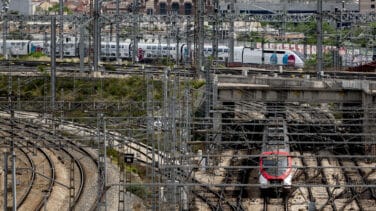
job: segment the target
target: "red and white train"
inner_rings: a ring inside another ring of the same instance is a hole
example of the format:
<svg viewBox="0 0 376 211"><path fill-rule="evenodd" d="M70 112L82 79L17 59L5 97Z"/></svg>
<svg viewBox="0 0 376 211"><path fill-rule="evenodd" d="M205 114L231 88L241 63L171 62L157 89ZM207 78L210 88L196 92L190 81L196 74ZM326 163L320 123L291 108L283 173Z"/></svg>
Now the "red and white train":
<svg viewBox="0 0 376 211"><path fill-rule="evenodd" d="M259 160L259 181L261 189L277 188L290 189L292 182L292 158L290 154L290 150L288 141L287 130L286 122L281 118L272 118L264 129L262 151Z"/></svg>

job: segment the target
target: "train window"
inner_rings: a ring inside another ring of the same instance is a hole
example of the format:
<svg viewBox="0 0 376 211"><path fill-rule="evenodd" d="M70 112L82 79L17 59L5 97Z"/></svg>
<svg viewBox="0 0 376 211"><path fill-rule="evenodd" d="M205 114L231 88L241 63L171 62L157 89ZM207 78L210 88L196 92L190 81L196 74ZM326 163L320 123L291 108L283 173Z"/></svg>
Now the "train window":
<svg viewBox="0 0 376 211"><path fill-rule="evenodd" d="M220 48L218 50L219 53L222 53L224 49Z"/></svg>
<svg viewBox="0 0 376 211"><path fill-rule="evenodd" d="M212 48L208 48L208 52L212 52Z"/></svg>
<svg viewBox="0 0 376 211"><path fill-rule="evenodd" d="M152 50L156 50L158 48L156 46L152 46Z"/></svg>
<svg viewBox="0 0 376 211"><path fill-rule="evenodd" d="M280 51L268 50L264 50L264 53L272 53L281 54L285 54L285 51Z"/></svg>
<svg viewBox="0 0 376 211"><path fill-rule="evenodd" d="M147 46L146 49L150 49L149 50L153 48L151 46Z"/></svg>
<svg viewBox="0 0 376 211"><path fill-rule="evenodd" d="M101 45L101 48L105 48L105 46L103 45Z"/></svg>
<svg viewBox="0 0 376 211"><path fill-rule="evenodd" d="M176 50L175 46L174 48L173 46L172 50Z"/></svg>
<svg viewBox="0 0 376 211"><path fill-rule="evenodd" d="M116 45L111 45L111 48L116 48Z"/></svg>
<svg viewBox="0 0 376 211"><path fill-rule="evenodd" d="M157 49L160 50L161 50L161 46L158 46Z"/></svg>
<svg viewBox="0 0 376 211"><path fill-rule="evenodd" d="M228 53L228 49L224 49L224 52L227 53Z"/></svg>
<svg viewBox="0 0 376 211"><path fill-rule="evenodd" d="M288 162L288 158L286 156L276 155L272 155L274 156L263 157L262 159L263 161L262 166L263 168L269 175L274 176L279 176L283 174L287 169Z"/></svg>
<svg viewBox="0 0 376 211"><path fill-rule="evenodd" d="M163 50L168 50L168 47L163 47Z"/></svg>

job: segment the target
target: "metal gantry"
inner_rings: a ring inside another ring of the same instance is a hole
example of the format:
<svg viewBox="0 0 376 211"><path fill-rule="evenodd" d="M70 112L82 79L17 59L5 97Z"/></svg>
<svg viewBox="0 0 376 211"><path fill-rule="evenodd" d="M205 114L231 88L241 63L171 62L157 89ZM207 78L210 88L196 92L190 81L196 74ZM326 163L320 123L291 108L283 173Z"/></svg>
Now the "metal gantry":
<svg viewBox="0 0 376 211"><path fill-rule="evenodd" d="M215 87L212 83L214 79L211 64L206 63L203 54L205 32L204 21L213 22L213 61L218 59L218 33L220 23L230 23L231 53L230 62L233 61L233 26L234 20L272 22L308 22L316 20L318 37L317 50L322 53L322 23L324 18L332 18L327 14L323 14L321 8L322 1L318 0L318 13L301 15L291 14L249 15L219 14L217 10L218 0L214 3L215 13L205 16L204 1L200 0L198 5L194 28L195 42L195 63L197 71L204 70L206 82L205 95L204 114L200 117L193 117L193 111L200 102L193 102L194 91L187 76L181 77L174 69L166 68L162 79L163 93L163 101L159 102L155 95L157 83L151 72L144 71L146 91L146 102L139 104L146 116L126 116L124 122L119 123L113 131L132 130L138 136L145 135L147 147L144 152L150 156L150 165L146 171L149 181L141 185L151 191L150 206L153 210L162 210L165 206L176 209L185 210L196 207L191 201L200 199L204 201L206 196L208 207L212 202L218 209L235 204L230 198L224 198L227 187L258 187L257 180L246 183L231 183L229 169L257 172L257 162L252 165L231 166L221 163L222 159L230 158L233 163L238 159L243 159L253 163L259 156L258 146L262 143L258 138L261 134L259 130L266 124L262 118L252 123L249 116L244 120L239 120L241 115L263 115L263 103L231 102L225 105L217 105ZM192 42L192 32L191 28L192 16L170 16L156 15L146 16L138 13L138 0L134 1L132 15L119 13L119 0L116 1L116 15L100 14L100 0L94 1L93 16L79 15L63 15L63 4L60 0L59 15L60 58L63 58L63 23L78 22L80 34L80 70L84 70L84 50L85 28L92 23L93 33L89 36L94 38L94 45L93 71L99 71L101 32L100 27L104 20L114 20L116 27L116 60L119 61L119 47L121 30L125 23L132 25L132 61L137 64L138 46L141 32L140 24L152 20L161 23L166 23L171 30L166 34L169 42L172 30L177 47L181 39L179 33L185 32L187 46ZM365 108L358 108L355 113L347 112L335 113L331 115L343 115L336 120L344 122L338 127L332 127L334 123L316 122L303 123L298 121L290 124L291 130L288 135L298 138L289 142L292 146L302 144L323 146L323 150L329 147L340 147L343 143L336 140L340 137L355 141L347 143L347 148L352 145L367 144L368 155L360 157L347 154L341 155L312 155L326 159L339 159L358 158L360 163L364 159L375 159L374 139L368 136L374 136L373 125L375 121L372 105ZM119 117L104 117L102 112L114 109L120 113L125 111L118 108L133 103L127 102L102 103L98 102L70 102L66 104L62 103L62 111L70 111L65 106L74 104L85 112L92 110L99 113L97 117L97 139L98 161L97 208L106 209L108 205L106 195L108 187L106 166L107 138L108 132L106 128L106 121L119 121ZM5 46L9 21L17 22L35 20L51 22L51 112L55 113L55 103L59 103L56 96L56 16L28 16L8 14L5 9L1 19L3 23L3 45ZM121 178L119 186L119 209L126 207L125 193L130 189L131 181L131 172L121 165ZM354 23L370 21L375 21L375 15L362 15L343 12L340 16L341 20ZM12 159L12 167L13 209L16 209L16 187L14 141L10 142ZM292 111L303 116L312 111L304 105L291 104ZM295 187L337 187L337 184L322 184L315 181L306 184L296 183ZM365 184L341 184L342 187L351 187L374 188L374 184L364 176ZM241 151L245 146L250 150L254 150L255 154L237 155L226 155L225 150ZM8 103L11 116L12 134L14 129L14 112L12 94L10 90ZM230 183L221 182L216 184L209 180L198 181L200 177L194 174L211 179L221 175ZM323 55L318 53L318 62L317 72L321 75ZM362 117L368 125L357 122L359 116L364 114L363 109L370 113ZM219 195L215 191L219 186L221 190L218 198L210 199L206 194ZM179 52L178 47L175 54L184 53L187 57L187 67L190 63L190 52ZM343 169L347 166L315 167L324 173L324 168L334 168ZM7 163L9 154L5 153L4 160L4 172L8 171ZM130 142L131 136L121 143L121 149ZM4 191L4 207L7 207L7 191ZM351 133L352 128L358 129L362 126L364 131ZM186 22L186 29L179 29L178 24ZM300 170L310 169L310 166L295 166ZM7 188L7 174L4 174L4 188ZM198 154L203 148L204 152L200 160ZM7 55L7 48L3 46L3 55ZM10 75L9 86L12 91L12 78ZM41 104L31 105L24 102L29 108ZM238 200L236 207L243 207ZM363 137L366 141L358 141L359 137ZM295 158L305 158L310 157L303 155ZM313 128L320 131L308 131ZM357 197L354 190L352 197ZM166 197L171 204L167 205ZM318 132L321 137L317 140ZM200 196L199 191L205 192ZM218 122L223 115L223 120Z"/></svg>

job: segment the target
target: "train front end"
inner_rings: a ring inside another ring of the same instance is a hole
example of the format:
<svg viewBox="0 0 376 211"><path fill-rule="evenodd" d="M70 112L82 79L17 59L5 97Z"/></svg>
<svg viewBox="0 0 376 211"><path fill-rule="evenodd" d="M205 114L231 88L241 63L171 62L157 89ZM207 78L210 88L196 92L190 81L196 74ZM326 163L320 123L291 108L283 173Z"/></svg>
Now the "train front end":
<svg viewBox="0 0 376 211"><path fill-rule="evenodd" d="M284 151L266 151L261 154L259 164L260 170L259 183L261 189L278 188L290 189L292 182L292 176L291 172L292 168L292 159L288 152Z"/></svg>

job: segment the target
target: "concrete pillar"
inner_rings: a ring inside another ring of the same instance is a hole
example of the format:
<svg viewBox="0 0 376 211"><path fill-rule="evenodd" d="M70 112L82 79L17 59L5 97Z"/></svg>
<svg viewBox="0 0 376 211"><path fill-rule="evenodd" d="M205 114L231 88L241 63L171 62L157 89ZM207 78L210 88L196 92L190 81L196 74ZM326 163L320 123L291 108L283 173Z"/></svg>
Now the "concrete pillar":
<svg viewBox="0 0 376 211"><path fill-rule="evenodd" d="M222 133L221 135L222 127L222 121L221 102L218 101L218 80L217 76L214 76L213 81L213 96L212 94L213 100L212 98L213 106L213 131L217 131L219 133L215 134L214 139L215 142L219 142L222 141Z"/></svg>
<svg viewBox="0 0 376 211"><path fill-rule="evenodd" d="M199 170L201 171L205 171L206 169L206 158L203 158L203 154L202 150L198 150L197 153L197 155L199 163L198 166L199 164Z"/></svg>
<svg viewBox="0 0 376 211"><path fill-rule="evenodd" d="M186 186L185 188L184 186L180 188L181 194L180 192L181 196L181 203L180 203L181 205L180 210L184 211L188 211L189 209L188 199L188 195L186 190Z"/></svg>
<svg viewBox="0 0 376 211"><path fill-rule="evenodd" d="M364 112L363 128L363 132L365 135L363 136L363 140L365 143L365 155L369 155L376 156L376 103L376 94L371 92L363 92L362 101Z"/></svg>

